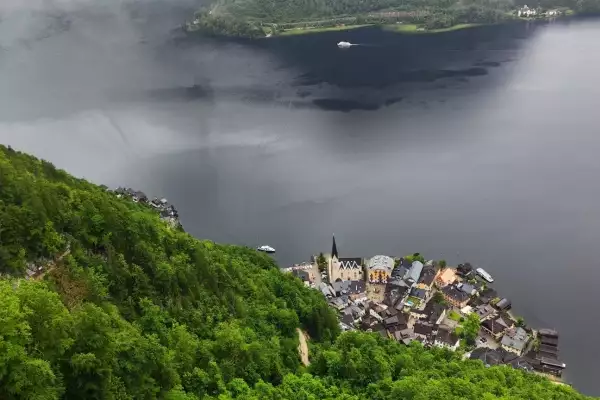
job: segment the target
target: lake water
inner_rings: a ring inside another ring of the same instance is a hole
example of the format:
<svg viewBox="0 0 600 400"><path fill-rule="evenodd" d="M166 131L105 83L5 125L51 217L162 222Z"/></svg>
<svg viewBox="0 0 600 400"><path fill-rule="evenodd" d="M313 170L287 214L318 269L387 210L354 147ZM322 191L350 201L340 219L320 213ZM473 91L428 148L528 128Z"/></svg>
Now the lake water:
<svg viewBox="0 0 600 400"><path fill-rule="evenodd" d="M444 258L453 263L467 260L494 275L497 289L512 300L515 312L534 326L557 328L561 334L561 354L568 366L566 378L584 393L600 395L595 355L599 353L596 283L600 280L599 113L600 20L480 28L437 35L398 36L370 30L268 40L251 43L228 43L200 38L188 41L172 30L190 10L185 2L139 1L135 7L109 0L102 6L84 1L31 2L27 9L15 1L0 6L0 141L47 159L75 174L111 186L127 185L170 200L179 208L185 228L197 237L249 245L267 244L275 247L282 267L308 259L312 253L330 250L332 232L343 256L400 255L418 251L430 258ZM341 40L365 44L343 52L334 45Z"/></svg>

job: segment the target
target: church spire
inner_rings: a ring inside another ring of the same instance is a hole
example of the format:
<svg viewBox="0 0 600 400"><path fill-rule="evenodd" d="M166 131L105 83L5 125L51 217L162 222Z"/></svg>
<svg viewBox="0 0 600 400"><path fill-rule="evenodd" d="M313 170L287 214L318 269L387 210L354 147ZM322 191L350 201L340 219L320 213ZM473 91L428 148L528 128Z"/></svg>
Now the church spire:
<svg viewBox="0 0 600 400"><path fill-rule="evenodd" d="M333 239L331 255L332 259L334 256L336 259L340 259L339 258L338 252L335 239L335 235L333 235Z"/></svg>

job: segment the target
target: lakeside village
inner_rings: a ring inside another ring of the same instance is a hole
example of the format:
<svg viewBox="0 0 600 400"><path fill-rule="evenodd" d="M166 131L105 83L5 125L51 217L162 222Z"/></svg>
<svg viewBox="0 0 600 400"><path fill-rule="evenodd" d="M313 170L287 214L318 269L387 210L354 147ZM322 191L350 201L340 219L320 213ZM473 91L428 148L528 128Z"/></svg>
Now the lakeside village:
<svg viewBox="0 0 600 400"><path fill-rule="evenodd" d="M125 188L119 187L113 191L118 198L129 198L134 202L148 205L158 211L162 220L166 222L174 228L181 226L178 213L174 205L170 204L166 198L159 199L155 197L151 200L149 200L148 196L142 192L134 190L130 188Z"/></svg>
<svg viewBox="0 0 600 400"><path fill-rule="evenodd" d="M419 253L401 258L378 255L369 259L340 257L334 237L331 254L313 256L311 262L295 265L284 270L302 279L306 285L322 292L332 307L339 311L341 330L361 330L378 333L382 336L409 345L412 341L417 341L428 347L433 346L465 351L464 358L479 359L487 366L508 365L514 368L545 375L559 384L566 364L561 361L558 354L559 333L552 329L533 329L527 326L524 320L513 316L511 312L511 301L499 295L492 286L493 278L481 268L474 269L469 263L459 264L456 268L448 267L444 261L426 261Z"/></svg>

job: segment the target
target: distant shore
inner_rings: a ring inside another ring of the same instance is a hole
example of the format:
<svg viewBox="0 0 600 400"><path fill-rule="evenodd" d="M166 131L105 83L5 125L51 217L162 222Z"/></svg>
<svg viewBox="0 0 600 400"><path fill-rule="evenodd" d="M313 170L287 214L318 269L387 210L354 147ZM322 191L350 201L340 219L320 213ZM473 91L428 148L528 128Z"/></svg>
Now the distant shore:
<svg viewBox="0 0 600 400"><path fill-rule="evenodd" d="M343 25L331 27L307 28L296 28L290 29L269 37L289 36L296 35L302 35L327 32L332 31L346 31L368 27L373 27L392 32L403 34L429 34L442 33L466 29L473 28L479 26L486 25L477 23L459 24L445 28L431 29L427 29L416 24L396 23L398 24L371 24L349 25Z"/></svg>

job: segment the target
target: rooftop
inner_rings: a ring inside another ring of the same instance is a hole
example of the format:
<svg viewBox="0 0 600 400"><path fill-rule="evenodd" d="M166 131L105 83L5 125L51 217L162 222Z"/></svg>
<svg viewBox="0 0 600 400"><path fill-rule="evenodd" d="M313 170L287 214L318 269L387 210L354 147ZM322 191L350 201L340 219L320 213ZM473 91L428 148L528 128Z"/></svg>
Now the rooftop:
<svg viewBox="0 0 600 400"><path fill-rule="evenodd" d="M476 307L474 311L476 312L480 319L481 320L486 318L491 315L495 313L495 309L491 306L488 304L483 304L477 307Z"/></svg>
<svg viewBox="0 0 600 400"><path fill-rule="evenodd" d="M456 287L452 286L447 286L442 289L442 293L446 296L455 300L456 301L461 302L465 301L469 299L469 295L457 289Z"/></svg>
<svg viewBox="0 0 600 400"><path fill-rule="evenodd" d="M459 339L457 335L455 334L450 330L443 329L439 329L435 340L442 343L452 346L456 345Z"/></svg>
<svg viewBox="0 0 600 400"><path fill-rule="evenodd" d="M394 261L391 257L383 255L377 255L368 260L367 267L370 270L382 270L391 273L394 268Z"/></svg>
<svg viewBox="0 0 600 400"><path fill-rule="evenodd" d="M339 258L338 261L340 269L357 269L361 270L362 259L360 258Z"/></svg>
<svg viewBox="0 0 600 400"><path fill-rule="evenodd" d="M413 282L417 282L419 279L421 275L424 265L419 261L414 261L411 266L411 267L407 272L404 278L412 280Z"/></svg>
<svg viewBox="0 0 600 400"><path fill-rule="evenodd" d="M333 282L332 286L334 290L338 294L358 294L366 292L366 283L361 280L355 280L351 281L347 280L345 281L339 281Z"/></svg>
<svg viewBox="0 0 600 400"><path fill-rule="evenodd" d="M515 329L510 329L506 332L501 341L501 344L519 351L523 351L529 338L527 332L523 328L519 327Z"/></svg>
<svg viewBox="0 0 600 400"><path fill-rule="evenodd" d="M457 276L455 270L451 268L446 268L441 271L437 278L438 282L442 283L444 285L448 285L452 283L456 280Z"/></svg>

